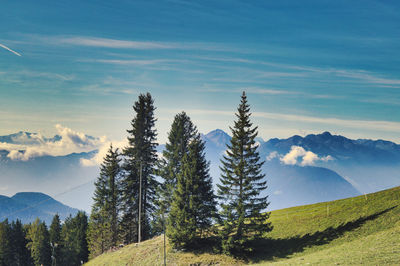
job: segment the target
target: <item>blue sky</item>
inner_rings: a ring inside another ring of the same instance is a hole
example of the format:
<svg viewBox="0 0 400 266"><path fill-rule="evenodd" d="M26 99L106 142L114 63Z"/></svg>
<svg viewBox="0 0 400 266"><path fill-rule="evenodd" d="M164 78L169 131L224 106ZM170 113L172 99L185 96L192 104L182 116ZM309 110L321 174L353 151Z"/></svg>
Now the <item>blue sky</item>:
<svg viewBox="0 0 400 266"><path fill-rule="evenodd" d="M246 90L253 113L253 118L262 138L283 137L328 131L354 138L381 138L400 142L400 4L396 1L283 1L267 3L267 1L188 1L180 0L158 1L5 1L0 4L0 44L20 54L20 56L0 46L0 135L12 133L22 130L53 136L56 123L95 136L106 136L110 139L122 140L133 114L131 107L140 92L149 92L154 96L158 119L159 141L164 143L174 115L181 110L186 110L202 133L218 128L228 131L233 122L241 91Z"/></svg>

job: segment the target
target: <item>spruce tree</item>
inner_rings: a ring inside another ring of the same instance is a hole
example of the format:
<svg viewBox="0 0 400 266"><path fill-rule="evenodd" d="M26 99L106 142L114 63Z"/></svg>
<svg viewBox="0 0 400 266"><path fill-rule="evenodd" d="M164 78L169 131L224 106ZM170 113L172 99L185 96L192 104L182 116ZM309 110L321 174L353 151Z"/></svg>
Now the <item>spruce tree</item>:
<svg viewBox="0 0 400 266"><path fill-rule="evenodd" d="M216 203L211 176L209 174L209 164L205 157L205 145L201 138L199 133L189 147L188 160L186 168L188 178L192 184L192 191L191 189L192 196L190 204L190 208L195 216L197 232L197 237L201 237L203 233L209 229L217 215Z"/></svg>
<svg viewBox="0 0 400 266"><path fill-rule="evenodd" d="M168 214L172 201L173 194L176 187L177 179L178 175L181 174L182 168L181 166L184 155L188 153L189 143L193 140L197 133L196 128L189 117L184 111L175 116L168 136L168 141L165 146L160 163L158 174L163 178L163 181L159 195L163 199L159 201L159 208L165 210L163 211Z"/></svg>
<svg viewBox="0 0 400 266"><path fill-rule="evenodd" d="M10 244L12 252L12 262L11 266L16 265L16 266L29 265L33 265L29 251L27 248L26 232L20 220L17 219L16 221L11 223L11 239Z"/></svg>
<svg viewBox="0 0 400 266"><path fill-rule="evenodd" d="M61 261L57 260L57 265L66 265L70 266L79 265L83 262L83 263L88 261L89 252L86 234L88 226L88 219L85 213L80 210L75 217L70 216L66 218L65 222L62 226L61 237L62 235L62 255Z"/></svg>
<svg viewBox="0 0 400 266"><path fill-rule="evenodd" d="M91 257L94 257L111 248L116 246L118 239L118 217L120 205L119 195L120 161L118 149L113 149L111 144L100 168L100 174L95 184L94 201L89 224L88 237L89 246Z"/></svg>
<svg viewBox="0 0 400 266"><path fill-rule="evenodd" d="M2 222L0 222L0 265L11 265L12 261L13 261L11 240L11 229L10 224L9 224L7 219Z"/></svg>
<svg viewBox="0 0 400 266"><path fill-rule="evenodd" d="M204 151L205 147L203 142L195 127L183 112L178 118L183 118L190 123L182 127L181 136L190 136L187 141L178 143L186 145L179 151L186 151L181 154L177 153L176 176L175 186L173 193L170 212L168 216L168 221L167 234L174 247L179 249L193 246L201 236L202 232L211 226L212 220L215 216L216 210L216 204L212 186L212 181L209 175L209 163L206 161Z"/></svg>
<svg viewBox="0 0 400 266"><path fill-rule="evenodd" d="M31 256L35 265L51 265L51 253L49 233L46 226L44 222L42 222L37 218L33 223L29 225L29 228L27 234L28 243L27 246L31 252Z"/></svg>
<svg viewBox="0 0 400 266"><path fill-rule="evenodd" d="M246 250L246 241L259 237L264 233L269 231L273 228L267 221L269 214L261 211L265 211L269 204L266 197L261 197L260 192L267 188L261 168L264 162L260 158L255 141L257 134L257 127L253 127L250 118L250 110L245 92L243 92L239 106L236 115L237 119L231 129L232 133L231 143L227 145L227 149L226 154L221 161L222 165L221 170L221 184L218 184L218 195L221 202L221 210L220 214L221 218L222 228L220 235L222 239L222 248L225 253L240 253Z"/></svg>
<svg viewBox="0 0 400 266"><path fill-rule="evenodd" d="M136 114L131 123L132 128L126 131L129 133L128 140L128 146L123 150L124 160L123 164L124 174L121 184L122 221L121 222L122 235L126 243L130 243L138 240L139 216L139 202L141 202L141 218L141 240L148 239L151 235L151 230L150 226L153 212L155 208L154 205L158 183L155 178L154 173L157 160L156 146L157 148L154 112L155 111L154 102L150 94L139 94L138 100L134 103L133 108ZM140 177L143 179L140 185ZM141 199L139 201L139 195L141 195Z"/></svg>
<svg viewBox="0 0 400 266"><path fill-rule="evenodd" d="M60 218L58 214L56 214L53 218L52 222L49 229L49 233L50 243L52 250L52 264L56 266L57 260L61 260L62 241L61 236L61 230L62 230Z"/></svg>
<svg viewBox="0 0 400 266"><path fill-rule="evenodd" d="M188 168L188 155L184 154L182 161L183 170L179 172L176 182L176 187L173 193L171 209L168 218L167 231L167 235L171 243L174 248L179 249L190 247L193 243L195 238L196 232L196 223L195 218L191 211L190 206L191 199L190 195L191 183L186 176L190 170Z"/></svg>

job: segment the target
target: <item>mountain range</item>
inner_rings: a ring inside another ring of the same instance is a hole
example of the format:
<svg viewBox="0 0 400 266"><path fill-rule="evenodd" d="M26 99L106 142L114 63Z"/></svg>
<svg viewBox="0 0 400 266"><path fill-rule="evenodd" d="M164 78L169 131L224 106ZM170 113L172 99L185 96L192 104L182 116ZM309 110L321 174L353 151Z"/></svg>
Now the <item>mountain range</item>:
<svg viewBox="0 0 400 266"><path fill-rule="evenodd" d="M274 138L266 141L259 137L256 144L262 158L265 162L263 169L268 185L265 195L269 196L270 210L287 207L345 198L376 191L400 185L400 145L385 140L351 139L325 132L320 134L311 134L303 137L298 135L285 139ZM83 166L80 159L88 159L96 155L97 151L74 153L63 156L38 156L25 161L21 160L13 160L8 157L8 151L0 149L0 195L4 191L15 193L19 191L41 191L47 193L51 192L57 200L64 202L68 205L90 212L91 198L93 191L93 182L98 174L98 166ZM219 181L220 171L219 167L221 159L231 138L227 133L219 129L201 135L206 144L206 157L210 162L210 173L216 186ZM35 141L37 134L22 132L11 135L0 136L0 142L8 143L25 138L27 143ZM51 142L59 141L59 135L45 140ZM160 145L157 150L161 153L166 145Z"/></svg>
<svg viewBox="0 0 400 266"><path fill-rule="evenodd" d="M261 158L265 160L263 167L268 187L264 194L269 196L270 209L276 209L333 200L355 196L380 190L400 185L400 145L389 141L360 139L354 140L325 132L321 134L312 134L302 137L297 135L286 139L275 138L265 141L261 138L257 138L257 143ZM226 132L217 129L201 137L206 143L206 158L211 161L210 172L214 179L214 183L218 185L220 173L219 163L231 138Z"/></svg>
<svg viewBox="0 0 400 266"><path fill-rule="evenodd" d="M51 222L55 214L59 215L61 220L63 220L70 215L75 216L78 210L67 206L47 195L43 193L33 192L20 192L11 197L0 195L0 222L7 218L10 221L14 221L17 219L21 220L23 224L33 222L38 217L49 225Z"/></svg>

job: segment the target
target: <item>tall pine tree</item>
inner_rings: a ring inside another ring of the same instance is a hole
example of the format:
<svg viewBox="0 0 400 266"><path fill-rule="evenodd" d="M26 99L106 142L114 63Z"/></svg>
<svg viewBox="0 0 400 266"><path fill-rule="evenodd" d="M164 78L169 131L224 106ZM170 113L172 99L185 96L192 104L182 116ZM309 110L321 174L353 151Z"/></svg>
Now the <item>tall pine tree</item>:
<svg viewBox="0 0 400 266"><path fill-rule="evenodd" d="M166 164L166 170L175 170L170 172L170 179L166 179L165 183L172 186L172 193L171 209L168 218L167 235L175 248L183 248L193 246L200 237L203 231L211 226L212 220L216 212L216 203L213 191L211 178L209 175L209 163L206 161L204 151L205 147L203 142L195 127L185 113L177 114L170 135L170 140L179 140L172 145L172 141L169 147L175 147L174 152L166 155L177 155L169 162L176 163L170 165ZM172 135L175 131L180 134Z"/></svg>
<svg viewBox="0 0 400 266"><path fill-rule="evenodd" d="M11 235L11 229L10 224L9 224L7 219L0 223L0 265L11 265L11 264L13 260L12 251L11 240L12 242Z"/></svg>
<svg viewBox="0 0 400 266"><path fill-rule="evenodd" d="M121 200L122 204L122 218L121 227L124 240L128 243L134 242L138 240L139 217L139 202L141 202L141 240L148 239L151 235L151 230L150 226L153 212L155 208L154 204L158 183L155 178L154 173L157 160L156 146L157 148L154 112L155 111L154 102L150 94L139 94L138 100L134 103L133 108L136 114L131 123L132 128L126 132L129 132L128 141L128 146L123 150L124 160L123 164L124 174L121 184L122 192ZM142 177L142 181L140 185L140 177ZM141 193L141 199L138 198Z"/></svg>
<svg viewBox="0 0 400 266"><path fill-rule="evenodd" d="M29 225L27 236L28 242L27 246L31 252L31 256L35 265L51 265L51 253L49 233L46 226L44 222L42 222L37 218L33 223Z"/></svg>
<svg viewBox="0 0 400 266"><path fill-rule="evenodd" d="M264 233L269 231L273 228L267 221L269 214L267 213L261 214L269 205L266 197L260 197L260 192L267 188L261 168L264 162L260 160L260 158L255 141L257 134L257 127L254 127L250 121L250 110L245 92L243 92L239 106L236 115L237 119L231 129L232 133L231 143L227 145L226 155L222 158L221 177L221 184L218 184L218 195L221 201L221 211L220 213L222 225L221 235L222 241L222 248L225 253L239 253L245 251L246 247L246 242L251 239L259 237Z"/></svg>
<svg viewBox="0 0 400 266"><path fill-rule="evenodd" d="M94 201L90 218L88 234L88 240L91 257L94 257L115 246L116 246L118 239L118 229L119 221L118 217L120 205L119 195L120 161L118 149L114 150L111 144L100 168L100 174L95 184Z"/></svg>
<svg viewBox="0 0 400 266"><path fill-rule="evenodd" d="M184 155L188 153L189 143L193 140L197 133L196 128L189 117L184 111L175 116L168 136L168 141L165 146L159 168L159 174L163 179L160 194L161 200L159 200L159 209L165 210L162 212L168 213L171 205L174 191L176 187L177 179L178 175L182 173L182 160Z"/></svg>
<svg viewBox="0 0 400 266"><path fill-rule="evenodd" d="M52 265L56 265L57 264L57 260L61 260L62 241L61 236L61 230L62 230L60 218L58 214L56 214L53 218L52 222L49 229L49 233L50 243L52 250Z"/></svg>
<svg viewBox="0 0 400 266"><path fill-rule="evenodd" d="M62 259L57 261L57 265L66 265L70 266L79 265L83 262L83 263L88 261L89 252L88 249L87 236L86 234L88 226L88 219L87 215L83 211L79 211L75 217L68 216L62 226L61 237L62 235Z"/></svg>

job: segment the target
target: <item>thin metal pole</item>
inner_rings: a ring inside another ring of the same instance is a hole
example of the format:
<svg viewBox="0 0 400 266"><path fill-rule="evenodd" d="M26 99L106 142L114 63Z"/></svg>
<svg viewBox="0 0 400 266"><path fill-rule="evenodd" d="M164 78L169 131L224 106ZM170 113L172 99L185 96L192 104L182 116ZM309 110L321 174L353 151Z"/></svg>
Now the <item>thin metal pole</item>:
<svg viewBox="0 0 400 266"><path fill-rule="evenodd" d="M165 224L164 213L163 216L163 223L164 239L164 266L166 266L166 243L165 228Z"/></svg>
<svg viewBox="0 0 400 266"><path fill-rule="evenodd" d="M142 162L140 162L140 169L139 192L139 216L138 220L139 222L138 231L139 229L138 236L138 243L142 242L141 241L141 208L142 202L141 204L142 198Z"/></svg>

